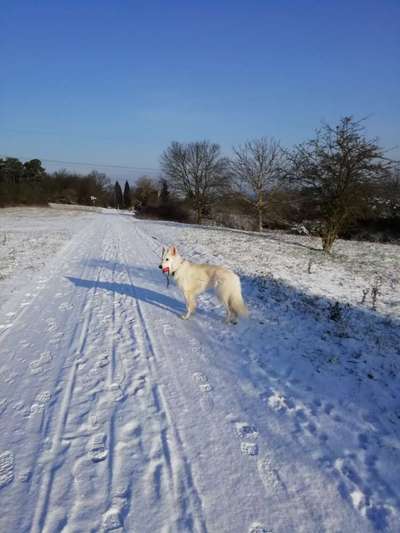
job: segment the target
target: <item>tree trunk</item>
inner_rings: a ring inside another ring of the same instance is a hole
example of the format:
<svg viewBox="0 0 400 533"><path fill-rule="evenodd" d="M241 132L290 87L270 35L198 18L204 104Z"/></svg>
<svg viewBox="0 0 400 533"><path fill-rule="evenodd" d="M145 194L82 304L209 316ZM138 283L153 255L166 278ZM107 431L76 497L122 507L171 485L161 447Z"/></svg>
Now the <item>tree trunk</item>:
<svg viewBox="0 0 400 533"><path fill-rule="evenodd" d="M202 221L202 209L199 205L196 210L196 223L200 225Z"/></svg>
<svg viewBox="0 0 400 533"><path fill-rule="evenodd" d="M258 231L261 232L262 232L263 228L263 212L262 207L259 207L258 210Z"/></svg>
<svg viewBox="0 0 400 533"><path fill-rule="evenodd" d="M338 235L336 228L329 228L325 230L324 231L321 236L322 240L323 251L326 253L330 254L334 243Z"/></svg>

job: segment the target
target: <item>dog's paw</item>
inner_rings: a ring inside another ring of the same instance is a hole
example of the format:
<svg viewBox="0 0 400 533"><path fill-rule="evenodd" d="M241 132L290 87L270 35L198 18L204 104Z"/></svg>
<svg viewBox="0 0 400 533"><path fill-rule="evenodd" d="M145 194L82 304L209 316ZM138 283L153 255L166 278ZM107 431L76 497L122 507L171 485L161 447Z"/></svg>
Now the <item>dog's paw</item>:
<svg viewBox="0 0 400 533"><path fill-rule="evenodd" d="M184 314L186 315L181 315L180 317L181 319L185 320L189 319L190 315L188 315Z"/></svg>

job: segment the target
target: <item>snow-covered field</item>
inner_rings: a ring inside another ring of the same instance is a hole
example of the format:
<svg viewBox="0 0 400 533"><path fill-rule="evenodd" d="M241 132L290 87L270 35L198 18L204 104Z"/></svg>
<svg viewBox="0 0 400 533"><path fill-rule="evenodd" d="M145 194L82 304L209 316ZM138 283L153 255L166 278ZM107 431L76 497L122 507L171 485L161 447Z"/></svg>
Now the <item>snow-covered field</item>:
<svg viewBox="0 0 400 533"><path fill-rule="evenodd" d="M82 211L36 208L2 208L0 212L0 308L17 289L27 284L35 273L44 267L46 263L58 250L64 244L71 238L73 234L81 228L85 220L90 220L92 215Z"/></svg>
<svg viewBox="0 0 400 533"><path fill-rule="evenodd" d="M395 246L341 241L336 245L333 259L321 256L318 240L273 232L260 236L243 232L141 220L128 215L44 209L9 209L0 211L0 504L0 531L82 531L259 533L264 532L400 532L400 325L399 248ZM223 324L223 311L210 293L201 297L197 315L188 323L178 318L183 309L182 297L172 283L168 289L157 267L162 244L177 244L182 254L193 260L225 264L239 272L252 317L235 327Z"/></svg>

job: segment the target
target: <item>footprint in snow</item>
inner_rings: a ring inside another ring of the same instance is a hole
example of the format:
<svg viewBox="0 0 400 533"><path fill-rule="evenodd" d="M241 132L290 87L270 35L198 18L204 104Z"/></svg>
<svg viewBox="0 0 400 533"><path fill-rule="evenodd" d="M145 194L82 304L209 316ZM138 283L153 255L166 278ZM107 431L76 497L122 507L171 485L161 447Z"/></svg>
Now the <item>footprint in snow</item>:
<svg viewBox="0 0 400 533"><path fill-rule="evenodd" d="M258 455L258 447L257 443L253 442L241 442L240 450L243 455L251 456L255 456Z"/></svg>
<svg viewBox="0 0 400 533"><path fill-rule="evenodd" d="M98 462L102 461L106 458L108 454L108 450L106 448L106 436L104 433L100 433L93 436L89 443L88 448L88 452L89 456L93 462Z"/></svg>
<svg viewBox="0 0 400 533"><path fill-rule="evenodd" d="M120 385L117 383L111 383L109 387L108 386L108 390L111 394L113 402L118 402L122 400L124 396L123 392Z"/></svg>
<svg viewBox="0 0 400 533"><path fill-rule="evenodd" d="M203 392L209 392L213 389L211 385L208 381L208 379L206 375L200 372L195 372L193 375L193 379L196 384L197 384L200 391Z"/></svg>
<svg viewBox="0 0 400 533"><path fill-rule="evenodd" d="M282 495L287 492L286 487L281 478L279 474L278 468L274 465L271 458L266 455L258 461L257 467L260 478L268 492L272 491L277 495L281 494Z"/></svg>
<svg viewBox="0 0 400 533"><path fill-rule="evenodd" d="M241 442L240 446L240 450L243 455L252 456L258 455L258 446L256 442L255 442L258 437L258 432L256 428L244 422L235 422L235 430L236 434L239 439L246 439Z"/></svg>
<svg viewBox="0 0 400 533"><path fill-rule="evenodd" d="M190 341L191 349L193 353L197 353L201 352L201 344L195 339L191 339Z"/></svg>
<svg viewBox="0 0 400 533"><path fill-rule="evenodd" d="M118 508L111 508L102 516L102 530L106 532L106 531L110 531L122 528L123 525L120 512Z"/></svg>
<svg viewBox="0 0 400 533"><path fill-rule="evenodd" d="M258 523L255 523L250 526L249 533L272 533L272 530L265 527Z"/></svg>
<svg viewBox="0 0 400 533"><path fill-rule="evenodd" d="M200 399L200 405L203 411L207 413L212 411L214 408L214 402L212 398L208 395L203 395Z"/></svg>
<svg viewBox="0 0 400 533"><path fill-rule="evenodd" d="M295 407L294 402L289 398L287 398L282 394L278 392L274 392L268 397L267 402L268 406L272 409L276 411L285 412L292 411Z"/></svg>
<svg viewBox="0 0 400 533"><path fill-rule="evenodd" d="M235 426L235 430L237 435L240 439L246 438L252 440L256 440L258 436L258 432L255 427L248 424L244 422L236 422Z"/></svg>
<svg viewBox="0 0 400 533"><path fill-rule="evenodd" d="M204 374L200 372L194 372L192 378L193 376L193 379L197 384L202 383L206 383L208 380L207 376Z"/></svg>
<svg viewBox="0 0 400 533"><path fill-rule="evenodd" d="M197 385L200 391L200 392L204 393L200 399L200 405L204 412L208 412L212 411L214 407L214 403L210 395L206 394L212 391L213 389L212 385L208 381L208 377L201 372L195 372L192 376L193 380Z"/></svg>
<svg viewBox="0 0 400 533"><path fill-rule="evenodd" d="M41 404L45 404L48 403L51 399L51 393L48 391L43 391L38 393L35 399L37 400L35 401Z"/></svg>
<svg viewBox="0 0 400 533"><path fill-rule="evenodd" d="M168 324L164 324L163 327L163 329L164 335L168 336L172 335L173 331L173 327L172 326Z"/></svg>
<svg viewBox="0 0 400 533"><path fill-rule="evenodd" d="M65 302L61 304L60 303L59 310L64 311L68 311L73 309L74 307L75 306L71 303Z"/></svg>
<svg viewBox="0 0 400 533"><path fill-rule="evenodd" d="M52 361L53 357L51 353L47 351L46 352L42 352L39 359L32 361L29 366L30 366L31 371L32 375L39 374L44 371L44 366L48 364Z"/></svg>

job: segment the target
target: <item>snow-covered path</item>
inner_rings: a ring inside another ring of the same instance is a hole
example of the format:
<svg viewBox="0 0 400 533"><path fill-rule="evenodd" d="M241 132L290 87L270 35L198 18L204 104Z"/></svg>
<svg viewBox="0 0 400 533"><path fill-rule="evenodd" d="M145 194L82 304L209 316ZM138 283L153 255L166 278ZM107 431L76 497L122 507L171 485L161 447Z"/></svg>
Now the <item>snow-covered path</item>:
<svg viewBox="0 0 400 533"><path fill-rule="evenodd" d="M365 532L377 530L380 522L359 511L351 501L364 494L345 494L347 488L323 465L323 454L317 457L311 438L329 450L324 434L309 426L310 439L300 438L307 410L298 414L297 433L279 409L267 409L264 394L279 377L273 370L258 363L244 340L251 325L244 323L235 328L223 325L206 305L191 322L178 318L183 309L182 299L175 287L167 289L158 269L159 243L133 218L110 213L94 216L39 276L23 301L10 300L3 314L9 322L0 334L0 424L0 532L56 532L123 531L136 533L179 532L237 533L242 532ZM333 407L315 399L313 412L327 417ZM398 497L386 486L386 492L398 503ZM291 409L290 402L282 408Z"/></svg>

